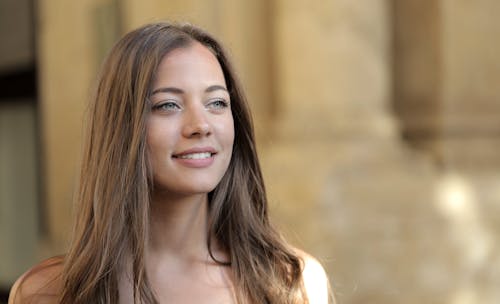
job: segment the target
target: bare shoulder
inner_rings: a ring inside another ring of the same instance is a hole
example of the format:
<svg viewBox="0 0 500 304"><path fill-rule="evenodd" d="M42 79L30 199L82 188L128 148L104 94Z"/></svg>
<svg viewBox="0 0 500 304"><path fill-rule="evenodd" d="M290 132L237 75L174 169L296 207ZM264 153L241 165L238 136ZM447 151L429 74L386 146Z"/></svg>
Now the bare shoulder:
<svg viewBox="0 0 500 304"><path fill-rule="evenodd" d="M329 304L330 292L329 281L326 273L323 267L319 261L315 258L307 253L297 249L295 250L302 259L304 264L303 269L302 276L305 290L307 294L308 300L310 304Z"/></svg>
<svg viewBox="0 0 500 304"><path fill-rule="evenodd" d="M55 257L46 260L36 265L25 273L16 281L11 289L9 297L9 304L38 303L56 303L58 297L61 289L61 282L60 277L63 265L62 257Z"/></svg>

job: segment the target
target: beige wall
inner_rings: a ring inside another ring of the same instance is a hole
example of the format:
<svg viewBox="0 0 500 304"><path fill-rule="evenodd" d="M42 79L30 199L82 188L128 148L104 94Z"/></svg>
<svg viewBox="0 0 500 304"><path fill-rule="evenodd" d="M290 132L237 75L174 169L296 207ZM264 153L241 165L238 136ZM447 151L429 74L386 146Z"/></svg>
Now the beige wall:
<svg viewBox="0 0 500 304"><path fill-rule="evenodd" d="M380 0L364 2L340 0L211 1L118 1L88 0L75 2L50 0L38 2L38 43L40 71L40 108L43 156L43 181L49 227L40 256L64 251L71 220L71 204L79 158L83 114L103 52L117 35L146 22L162 19L185 20L199 24L217 35L228 45L247 89L256 117L260 150L274 215L278 223L292 240L321 259L332 278L340 303L444 303L448 304L497 303L500 297L496 287L499 282L498 234L500 226L495 216L499 201L498 118L500 114L500 97L498 89L500 70L496 56L500 49L497 37L500 23L494 16L498 4L494 1L398 1ZM402 140L403 127L410 140Z"/></svg>

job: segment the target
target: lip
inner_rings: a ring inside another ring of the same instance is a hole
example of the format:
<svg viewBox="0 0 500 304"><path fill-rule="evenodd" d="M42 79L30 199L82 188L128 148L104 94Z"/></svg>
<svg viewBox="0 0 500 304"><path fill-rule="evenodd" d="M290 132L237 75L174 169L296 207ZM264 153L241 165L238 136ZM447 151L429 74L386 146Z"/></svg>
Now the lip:
<svg viewBox="0 0 500 304"><path fill-rule="evenodd" d="M184 150L178 153L175 153L172 155L172 159L183 166L191 168L204 168L210 166L214 162L217 151L214 147L196 147L190 149ZM198 153L205 153L207 152L211 153L211 156L207 158L198 159L180 158L180 156L189 154Z"/></svg>
<svg viewBox="0 0 500 304"><path fill-rule="evenodd" d="M215 148L211 147L196 147L194 148L189 149L176 153L175 152L172 156L173 158L177 158L180 156L188 154L199 153L208 152L212 154L212 155L217 153L217 151Z"/></svg>

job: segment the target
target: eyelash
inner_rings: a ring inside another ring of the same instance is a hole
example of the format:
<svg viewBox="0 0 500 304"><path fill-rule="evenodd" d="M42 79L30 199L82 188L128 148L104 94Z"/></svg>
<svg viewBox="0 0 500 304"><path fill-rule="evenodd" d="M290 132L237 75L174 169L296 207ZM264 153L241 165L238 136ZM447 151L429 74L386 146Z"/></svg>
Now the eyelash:
<svg viewBox="0 0 500 304"><path fill-rule="evenodd" d="M171 112L174 111L180 111L181 109L179 105L175 102L171 101L167 101L165 102L159 103L153 106L153 111L160 110ZM214 99L216 100L212 100L207 103L207 107L210 109L217 110L221 110L228 107L230 103L223 99Z"/></svg>
<svg viewBox="0 0 500 304"><path fill-rule="evenodd" d="M175 110L176 111L180 110L180 109L179 105L174 102L168 101L166 102L160 103L153 106L153 110L162 110L171 111ZM173 106L176 108L166 108L166 106Z"/></svg>
<svg viewBox="0 0 500 304"><path fill-rule="evenodd" d="M213 106L217 109L221 109L226 108L229 106L229 103L223 99L217 99L210 101L208 104L208 106Z"/></svg>

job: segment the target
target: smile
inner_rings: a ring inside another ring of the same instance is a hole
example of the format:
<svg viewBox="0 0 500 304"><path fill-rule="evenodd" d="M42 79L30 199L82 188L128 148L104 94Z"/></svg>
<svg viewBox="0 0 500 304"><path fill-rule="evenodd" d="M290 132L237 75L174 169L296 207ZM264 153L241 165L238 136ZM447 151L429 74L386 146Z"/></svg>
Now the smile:
<svg viewBox="0 0 500 304"><path fill-rule="evenodd" d="M210 152L202 152L200 153L193 153L174 156L175 157L182 159L204 159L212 157L213 154Z"/></svg>
<svg viewBox="0 0 500 304"><path fill-rule="evenodd" d="M191 168L206 168L212 165L215 160L216 151L210 148L205 149L193 149L182 152L183 153L173 155L173 159L179 164L186 167Z"/></svg>

